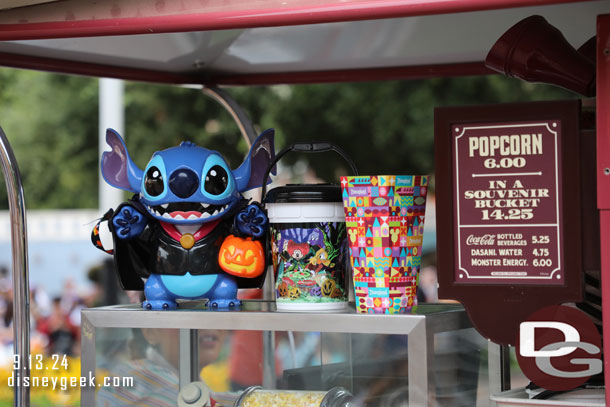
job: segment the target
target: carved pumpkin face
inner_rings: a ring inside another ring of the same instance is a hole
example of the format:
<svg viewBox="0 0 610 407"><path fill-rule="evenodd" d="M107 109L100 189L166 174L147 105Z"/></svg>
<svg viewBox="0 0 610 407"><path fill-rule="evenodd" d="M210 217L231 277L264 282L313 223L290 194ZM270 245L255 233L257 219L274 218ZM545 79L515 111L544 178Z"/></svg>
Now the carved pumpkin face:
<svg viewBox="0 0 610 407"><path fill-rule="evenodd" d="M264 251L261 243L250 238L241 238L230 235L224 240L219 252L218 262L221 268L226 272L233 275L241 277L251 278L259 276L264 271L265 263Z"/></svg>
<svg viewBox="0 0 610 407"><path fill-rule="evenodd" d="M281 297L288 297L289 293L289 288L288 286L285 282L281 282L278 287L279 295Z"/></svg>
<svg viewBox="0 0 610 407"><path fill-rule="evenodd" d="M323 282L321 289L322 289L322 294L325 296L330 297L332 294L335 288L335 281L329 278Z"/></svg>
<svg viewBox="0 0 610 407"><path fill-rule="evenodd" d="M292 299L298 299L300 296L301 292L299 288L295 287L293 287L289 292L289 297Z"/></svg>

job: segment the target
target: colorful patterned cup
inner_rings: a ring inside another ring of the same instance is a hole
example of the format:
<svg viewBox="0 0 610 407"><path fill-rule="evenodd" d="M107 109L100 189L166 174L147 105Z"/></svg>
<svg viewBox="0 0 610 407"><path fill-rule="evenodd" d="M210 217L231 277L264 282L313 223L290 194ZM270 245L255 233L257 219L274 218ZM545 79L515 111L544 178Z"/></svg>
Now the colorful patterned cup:
<svg viewBox="0 0 610 407"><path fill-rule="evenodd" d="M423 176L390 175L380 176L355 176L341 177L341 184L353 275L357 310L363 313L384 313L389 314L410 312L417 303L416 293L421 256L428 177Z"/></svg>

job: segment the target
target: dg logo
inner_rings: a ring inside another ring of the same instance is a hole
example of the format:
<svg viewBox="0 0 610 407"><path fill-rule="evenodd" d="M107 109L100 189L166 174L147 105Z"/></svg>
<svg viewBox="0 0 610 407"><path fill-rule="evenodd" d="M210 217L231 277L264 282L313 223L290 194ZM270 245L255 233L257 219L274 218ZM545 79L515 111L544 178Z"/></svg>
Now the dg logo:
<svg viewBox="0 0 610 407"><path fill-rule="evenodd" d="M545 389L557 391L570 390L583 384L592 376L602 372L603 368L600 335L590 317L578 309L566 306L548 306L534 313L524 322L520 324L516 353L518 362L524 374L535 384Z"/></svg>

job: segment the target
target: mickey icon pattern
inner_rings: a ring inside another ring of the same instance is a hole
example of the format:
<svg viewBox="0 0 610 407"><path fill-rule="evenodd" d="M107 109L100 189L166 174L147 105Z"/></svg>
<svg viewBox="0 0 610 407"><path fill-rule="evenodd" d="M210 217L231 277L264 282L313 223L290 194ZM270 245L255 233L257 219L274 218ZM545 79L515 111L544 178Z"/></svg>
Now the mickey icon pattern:
<svg viewBox="0 0 610 407"><path fill-rule="evenodd" d="M348 237L349 249L353 274L357 311L363 313L381 313L390 314L410 312L417 303L416 291L421 260L421 249L423 236L428 177L424 176L390 175L380 176L356 176L340 177Z"/></svg>

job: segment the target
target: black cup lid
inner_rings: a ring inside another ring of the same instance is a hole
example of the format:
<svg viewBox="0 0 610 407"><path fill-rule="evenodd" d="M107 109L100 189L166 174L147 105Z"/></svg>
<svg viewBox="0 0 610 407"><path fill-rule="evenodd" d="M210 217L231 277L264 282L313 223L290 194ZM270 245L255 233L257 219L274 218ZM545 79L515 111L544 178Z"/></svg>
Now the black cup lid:
<svg viewBox="0 0 610 407"><path fill-rule="evenodd" d="M341 189L338 185L326 183L327 184L289 184L285 186L275 188L267 192L263 203L293 203L316 202L342 202Z"/></svg>

